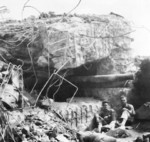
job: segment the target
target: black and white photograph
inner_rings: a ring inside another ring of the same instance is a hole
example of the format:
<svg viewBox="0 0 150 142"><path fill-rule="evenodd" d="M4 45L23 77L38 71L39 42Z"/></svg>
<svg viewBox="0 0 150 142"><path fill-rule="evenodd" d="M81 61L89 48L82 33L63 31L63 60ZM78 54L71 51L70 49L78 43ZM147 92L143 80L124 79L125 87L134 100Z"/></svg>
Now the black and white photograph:
<svg viewBox="0 0 150 142"><path fill-rule="evenodd" d="M0 142L150 142L150 0L0 0Z"/></svg>

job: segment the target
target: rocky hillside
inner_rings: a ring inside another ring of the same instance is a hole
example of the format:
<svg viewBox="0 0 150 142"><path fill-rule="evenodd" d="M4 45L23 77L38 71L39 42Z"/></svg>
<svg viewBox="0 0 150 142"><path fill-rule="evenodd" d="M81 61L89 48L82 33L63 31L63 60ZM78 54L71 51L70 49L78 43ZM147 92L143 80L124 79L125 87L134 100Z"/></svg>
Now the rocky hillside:
<svg viewBox="0 0 150 142"><path fill-rule="evenodd" d="M36 19L32 18L21 21L12 21L1 23L0 28L0 55L1 61L4 61L6 63L11 63L22 66L24 75L25 87L31 90L35 84L36 89L40 89L54 71L54 70L58 70L61 75L64 74L65 76L72 75L87 75L123 73L130 72L135 72L137 68L134 63L134 60L131 55L131 50L130 45L133 40L129 34L133 32L130 25L130 22L118 15L113 14L107 15L100 15L102 16L94 15L72 15L68 17L56 16L52 18L42 19Z"/></svg>

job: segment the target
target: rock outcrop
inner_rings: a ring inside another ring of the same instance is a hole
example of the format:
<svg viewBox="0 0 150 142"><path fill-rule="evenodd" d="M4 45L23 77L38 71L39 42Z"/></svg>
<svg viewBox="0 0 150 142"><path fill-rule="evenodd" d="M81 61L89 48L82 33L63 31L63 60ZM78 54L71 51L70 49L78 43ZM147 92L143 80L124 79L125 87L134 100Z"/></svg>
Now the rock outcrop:
<svg viewBox="0 0 150 142"><path fill-rule="evenodd" d="M72 17L68 17L66 21L62 21L60 17L59 21L58 19L52 23L49 23L50 20L44 21L44 25L41 21L37 20L33 23L26 21L19 23L9 23L1 26L0 38L1 42L1 54L9 61L17 61L20 63L17 59L24 60L24 67L27 65L31 65L33 60L34 64L40 67L51 66L58 69L65 63L64 68L72 68L77 67L86 63L102 59L109 56L113 57L118 60L118 57L122 58L129 58L124 56L118 55L116 53L123 53L117 50L122 50L128 52L130 49L130 43L134 40L129 36L132 31L130 24L123 18L112 15L92 16L85 16ZM31 61L30 54L32 58Z"/></svg>
<svg viewBox="0 0 150 142"><path fill-rule="evenodd" d="M143 104L140 108L136 110L136 119L143 120L150 120L150 102L147 102Z"/></svg>
<svg viewBox="0 0 150 142"><path fill-rule="evenodd" d="M7 63L11 62L17 65L21 65L23 68L25 87L27 90L31 90L35 89L39 92L48 79L56 69L60 74L66 77L71 75L72 76L99 75L111 74L120 73L131 73L136 71L136 66L134 65L134 61L130 54L131 50L130 45L133 40L130 36L130 33L133 32L130 25L130 22L123 18L112 14L109 15L103 15L99 16L93 15L92 16L86 15L76 15L71 17L63 18L59 16L49 19L43 19L25 20L21 22L9 23L1 23L0 40L0 54L1 60ZM47 90L45 93L51 93L55 92L56 88L55 86L51 91ZM54 80L60 78L56 75L54 75ZM50 85L49 81L45 89ZM69 88L67 85L67 89Z"/></svg>

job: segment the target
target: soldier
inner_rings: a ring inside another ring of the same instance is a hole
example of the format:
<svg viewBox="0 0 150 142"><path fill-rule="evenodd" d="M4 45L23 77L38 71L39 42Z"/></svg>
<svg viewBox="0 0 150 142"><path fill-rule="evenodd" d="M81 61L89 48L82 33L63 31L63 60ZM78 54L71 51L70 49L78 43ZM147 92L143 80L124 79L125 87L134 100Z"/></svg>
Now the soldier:
<svg viewBox="0 0 150 142"><path fill-rule="evenodd" d="M96 119L96 120L98 123L98 131L101 132L101 130L112 129L116 128L115 127L116 121L116 114L114 110L115 109L110 108L109 102L107 101L103 101L102 103L102 107L99 113L95 115Z"/></svg>
<svg viewBox="0 0 150 142"><path fill-rule="evenodd" d="M125 128L126 123L127 121L132 119L134 117L135 113L135 112L134 108L132 104L127 103L127 99L125 95L121 95L121 108L122 106L121 111L121 118L120 116L121 121L120 126L121 128Z"/></svg>

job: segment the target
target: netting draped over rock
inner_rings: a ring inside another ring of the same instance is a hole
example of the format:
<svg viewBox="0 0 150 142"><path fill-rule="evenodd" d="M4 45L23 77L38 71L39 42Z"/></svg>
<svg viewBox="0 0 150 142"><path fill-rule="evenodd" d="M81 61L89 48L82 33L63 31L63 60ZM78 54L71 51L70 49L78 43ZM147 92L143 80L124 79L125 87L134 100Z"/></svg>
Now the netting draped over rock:
<svg viewBox="0 0 150 142"><path fill-rule="evenodd" d="M44 43L46 48L42 51L45 57L45 50L49 52L51 61L53 62L55 67L58 68L62 65L67 61L69 61L68 62L65 67L77 67L88 62L99 60L106 57L111 56L111 53L113 49L120 48L128 50L131 42L132 42L132 37L131 39L129 35L132 31L131 30L130 23L125 21L123 18L117 18L113 16L101 16L103 17L99 17L98 21L94 22L90 21L89 23L85 23L85 21L76 22L76 23L71 22L71 18L70 21L66 22L59 22L51 24L49 28L48 32L43 32L43 28L41 28L42 34L48 35L47 41Z"/></svg>
<svg viewBox="0 0 150 142"><path fill-rule="evenodd" d="M25 81L25 88L31 89L35 84L37 80L36 88L41 88L51 73L56 69L67 69L80 67L82 64L86 69L82 71L84 75L87 70L87 75L91 72L91 74L103 74L124 73L128 71L133 71L131 63L132 61L130 55L130 43L134 40L129 36L132 31L130 24L126 19L111 14L109 15L93 16L85 15L79 15L71 17L67 17L64 21L58 16L54 18L42 20L37 19L33 22L24 21L20 22L12 23L6 23L5 26L0 27L1 28L0 33L1 48L0 49L1 60L6 60L8 63L11 62L18 65L23 64L24 75ZM68 74L76 75L74 71L70 70ZM79 71L79 75L81 75L81 71ZM92 65L87 65L88 62ZM91 67L94 70L90 71Z"/></svg>
<svg viewBox="0 0 150 142"><path fill-rule="evenodd" d="M77 16L79 17L69 17L64 21L57 19L59 18L54 19L52 23L47 20L43 23L39 20L33 22L33 23L26 21L20 23L16 23L15 27L13 22L5 25L5 29L2 25L0 34L1 46L4 50L0 50L2 55L10 61L14 61L19 63L19 61L16 61L17 58L24 60L24 65L28 65L31 64L31 60L29 56L29 48L34 64L40 67L51 66L58 69L66 62L64 68L72 68L77 67L86 63L91 62L105 58L109 56L113 58L114 50L119 49L126 51L130 50L130 43L134 40L129 36L132 31L130 23L123 18L112 15L91 16L81 15Z"/></svg>

